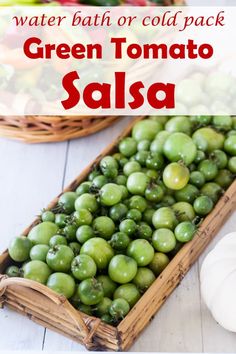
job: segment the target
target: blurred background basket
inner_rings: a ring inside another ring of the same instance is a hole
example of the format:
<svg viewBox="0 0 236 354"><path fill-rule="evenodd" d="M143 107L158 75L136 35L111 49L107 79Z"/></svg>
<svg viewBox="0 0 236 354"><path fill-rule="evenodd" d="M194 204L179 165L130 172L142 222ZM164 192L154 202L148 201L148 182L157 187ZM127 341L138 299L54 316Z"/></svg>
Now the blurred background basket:
<svg viewBox="0 0 236 354"><path fill-rule="evenodd" d="M93 116L0 116L0 136L10 138L29 143L58 142L73 139L92 134L109 126L121 117L107 116L109 117ZM175 6L185 5L185 1L181 0L158 0L154 1L156 5Z"/></svg>

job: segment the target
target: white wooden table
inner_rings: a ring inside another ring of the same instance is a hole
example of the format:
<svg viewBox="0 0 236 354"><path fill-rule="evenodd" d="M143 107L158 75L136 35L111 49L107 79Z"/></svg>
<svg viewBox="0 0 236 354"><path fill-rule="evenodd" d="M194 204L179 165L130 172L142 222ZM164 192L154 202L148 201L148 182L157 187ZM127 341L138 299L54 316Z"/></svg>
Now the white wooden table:
<svg viewBox="0 0 236 354"><path fill-rule="evenodd" d="M74 141L54 144L28 145L2 139L0 141L0 159L1 163L0 174L0 213L1 217L0 252L6 248L11 238L18 234L25 228L47 203L57 195L65 185L72 181L89 162L98 155L101 150L118 135L122 128L127 124L127 117L111 128L92 136ZM195 264L179 286L166 302L152 322L132 348L133 351L184 352L236 352L236 335L225 331L213 320L201 299L199 285L199 269L204 256ZM27 319L5 308L0 314L0 350L43 350L47 351L56 350L83 350L83 347L61 336L39 326ZM235 230L236 213L225 224L215 241L227 233ZM213 247L214 241L208 249L205 254Z"/></svg>

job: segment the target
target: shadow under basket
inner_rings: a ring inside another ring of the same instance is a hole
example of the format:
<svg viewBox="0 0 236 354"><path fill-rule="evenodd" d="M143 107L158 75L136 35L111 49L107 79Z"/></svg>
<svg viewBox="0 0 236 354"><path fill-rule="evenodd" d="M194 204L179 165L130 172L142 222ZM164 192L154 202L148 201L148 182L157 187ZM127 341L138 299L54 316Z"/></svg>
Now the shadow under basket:
<svg viewBox="0 0 236 354"><path fill-rule="evenodd" d="M4 273L11 261L9 254L7 250L0 256L0 307L5 305L18 312L25 315L37 323L62 334L86 346L88 350L111 351L124 351L131 347L137 337L153 318L156 313L171 293L181 281L187 272L213 238L229 216L235 210L236 202L236 181L234 181L215 206L211 213L204 219L192 241L184 245L154 282L117 327L106 324L98 318L84 314L73 307L66 298L57 294L45 286L30 280L19 278L8 278ZM117 147L121 139L130 135L134 124L143 117L138 117L124 130L123 134L104 150L64 191L75 190L82 182L86 180L88 175L104 156L117 152ZM39 223L39 217L28 228L21 233L27 235L33 226ZM58 202L59 195L48 206L48 210L54 208Z"/></svg>

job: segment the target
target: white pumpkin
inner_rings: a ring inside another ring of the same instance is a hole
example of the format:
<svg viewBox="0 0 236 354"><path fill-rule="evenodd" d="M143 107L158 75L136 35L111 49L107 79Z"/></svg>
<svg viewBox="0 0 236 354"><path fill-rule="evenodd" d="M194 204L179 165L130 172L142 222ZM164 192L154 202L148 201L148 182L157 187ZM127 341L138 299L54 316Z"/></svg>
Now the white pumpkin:
<svg viewBox="0 0 236 354"><path fill-rule="evenodd" d="M236 332L236 231L227 235L221 240L217 244L213 250L208 254L203 263L200 274L202 296L213 317L221 326L230 331Z"/></svg>

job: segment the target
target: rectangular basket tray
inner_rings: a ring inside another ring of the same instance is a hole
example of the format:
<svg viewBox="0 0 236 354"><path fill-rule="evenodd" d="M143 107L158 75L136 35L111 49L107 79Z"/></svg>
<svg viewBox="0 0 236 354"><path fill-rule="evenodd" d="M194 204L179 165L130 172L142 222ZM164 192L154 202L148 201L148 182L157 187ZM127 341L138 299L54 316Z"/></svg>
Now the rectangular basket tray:
<svg viewBox="0 0 236 354"><path fill-rule="evenodd" d="M9 254L6 250L0 257L0 305L6 305L15 310L27 316L34 321L48 328L67 336L76 341L85 345L89 350L110 351L122 351L126 350L130 347L141 332L148 324L166 299L180 282L189 269L216 234L234 209L236 204L236 181L233 183L219 201L212 212L205 219L193 240L185 245L172 260L166 268L142 297L125 318L117 327L113 327L102 322L98 319L94 317L88 316L74 309L65 298L56 294L45 286L32 281L19 278L8 278L2 274L10 262ZM81 182L85 180L90 171L97 165L103 156L114 153L121 138L129 135L135 122L144 118L138 117L127 127L121 135L98 156L70 185L65 191L74 190ZM39 222L38 218L35 222L22 233L27 234L32 227ZM50 209L56 205L58 197L47 207Z"/></svg>

